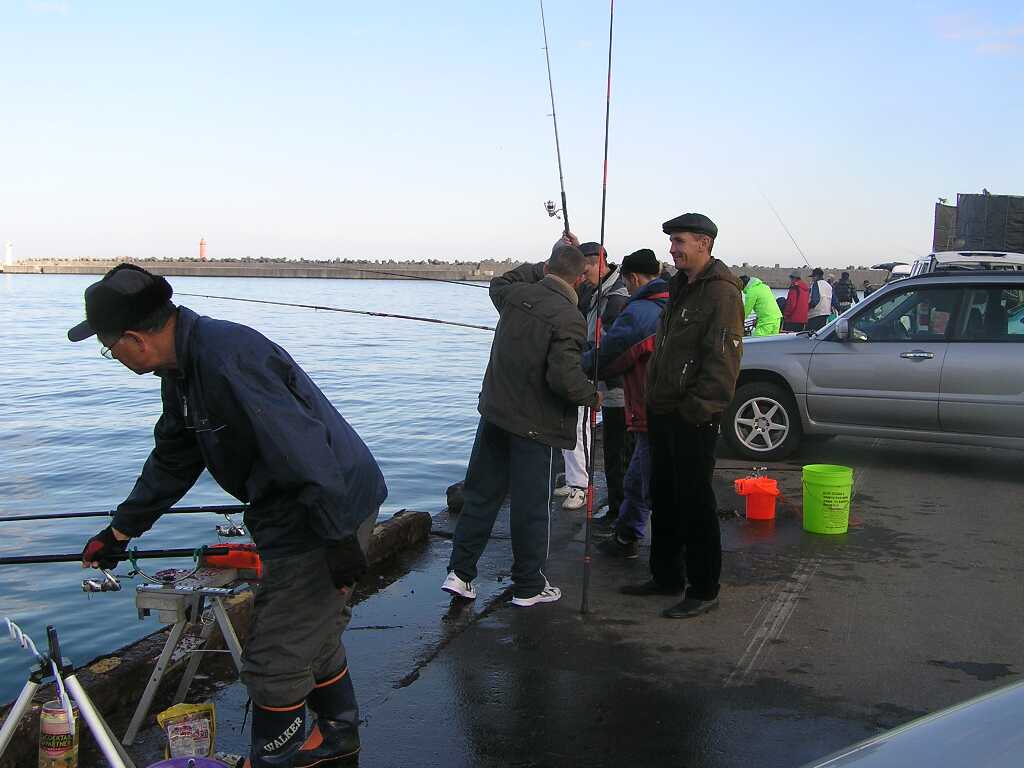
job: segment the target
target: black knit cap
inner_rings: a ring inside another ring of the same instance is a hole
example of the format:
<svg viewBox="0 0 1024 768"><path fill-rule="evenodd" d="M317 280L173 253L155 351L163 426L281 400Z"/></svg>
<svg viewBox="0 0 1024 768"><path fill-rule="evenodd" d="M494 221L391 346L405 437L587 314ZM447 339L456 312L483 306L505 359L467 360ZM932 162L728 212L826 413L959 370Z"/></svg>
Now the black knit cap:
<svg viewBox="0 0 1024 768"><path fill-rule="evenodd" d="M655 254L652 250L644 248L629 254L623 258L620 270L621 274L641 274L649 276L656 276L660 275L662 267L658 261Z"/></svg>
<svg viewBox="0 0 1024 768"><path fill-rule="evenodd" d="M581 243L579 248L584 255L589 258L597 257L600 253L601 247L600 243L590 241L590 242Z"/></svg>
<svg viewBox="0 0 1024 768"><path fill-rule="evenodd" d="M71 328L67 334L70 341L78 342L98 333L112 335L133 327L172 298L173 291L169 283L161 276L153 274L140 267L125 263L117 266L107 272L101 280L89 286L85 291L86 320Z"/></svg>
<svg viewBox="0 0 1024 768"><path fill-rule="evenodd" d="M689 232L706 235L713 239L717 237L718 229L712 220L703 214L695 213L686 213L668 221L663 224L663 230L667 235L676 232Z"/></svg>

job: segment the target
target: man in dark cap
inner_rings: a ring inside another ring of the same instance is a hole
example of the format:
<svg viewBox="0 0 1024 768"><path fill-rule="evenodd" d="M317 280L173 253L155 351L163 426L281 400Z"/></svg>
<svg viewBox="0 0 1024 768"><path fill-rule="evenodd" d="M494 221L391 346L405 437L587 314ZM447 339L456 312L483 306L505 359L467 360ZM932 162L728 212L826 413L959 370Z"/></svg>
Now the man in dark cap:
<svg viewBox="0 0 1024 768"><path fill-rule="evenodd" d="M648 432L651 452L652 542L650 557L651 579L642 584L623 587L624 594L684 596L682 601L662 612L666 618L690 618L717 608L721 565L721 545L716 502L712 481L720 416L733 398L742 352L743 324L743 300L739 281L721 261L711 257L718 228L707 216L690 212L664 223L663 230L670 238L670 252L679 271L669 284L670 299L662 314L648 371Z"/></svg>
<svg viewBox="0 0 1024 768"><path fill-rule="evenodd" d="M549 547L553 462L553 448L572 449L577 443L577 411L579 406L600 407L601 397L580 366L586 329L578 308L577 286L582 282L585 258L577 247L566 244L556 247L546 264L525 264L491 280L490 295L499 317L479 398L480 418L464 484L464 503L456 526L447 577L440 587L457 598L474 599L478 562L488 542L501 505L510 494L510 521L513 555L513 606L528 607L560 600L561 590L548 582L544 572Z"/></svg>
<svg viewBox="0 0 1024 768"><path fill-rule="evenodd" d="M626 256L619 268L631 297L603 338L599 355L599 378L621 375L624 383L624 421L635 442L623 484L623 499L618 507L610 507L609 514L614 516L609 538L597 547L603 554L630 559L638 557L639 543L644 537L650 512L650 454L647 434L646 389L647 365L654 348L654 340L662 310L668 299L668 283L659 277L662 268L652 250L642 249ZM584 355L583 364L585 370L592 371L594 352L592 348Z"/></svg>
<svg viewBox="0 0 1024 768"><path fill-rule="evenodd" d="M97 335L104 356L118 361L137 374L155 373L160 377L163 412L155 427L155 445L129 497L118 507L111 524L87 542L81 557L85 566L112 568L126 550L128 540L144 533L191 488L205 468L226 491L248 505L244 520L263 560L263 576L255 598L241 676L254 705L249 766L311 766L354 757L359 750L358 709L341 635L349 620L348 596L366 566L365 552L378 510L388 493L380 469L365 444L287 352L249 327L205 317L171 302L172 288L165 279L133 265L121 264L85 290L86 320L67 332L71 342ZM306 745L306 705L318 716Z"/></svg>

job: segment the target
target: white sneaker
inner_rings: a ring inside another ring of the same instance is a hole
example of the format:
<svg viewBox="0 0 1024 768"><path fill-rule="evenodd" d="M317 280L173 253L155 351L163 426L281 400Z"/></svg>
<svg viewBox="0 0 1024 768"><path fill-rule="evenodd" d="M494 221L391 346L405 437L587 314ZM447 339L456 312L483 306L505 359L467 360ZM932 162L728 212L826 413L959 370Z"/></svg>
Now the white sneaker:
<svg viewBox="0 0 1024 768"><path fill-rule="evenodd" d="M586 489L573 487L571 488L562 505L563 509L572 511L581 509L586 504Z"/></svg>
<svg viewBox="0 0 1024 768"><path fill-rule="evenodd" d="M544 589L536 595L526 598L513 597L511 603L516 606L523 607L528 607L540 603L555 602L561 598L561 593L560 589L549 584L546 584Z"/></svg>
<svg viewBox="0 0 1024 768"><path fill-rule="evenodd" d="M447 576L441 587L444 591L456 596L471 600L476 598L477 594L475 588L471 582L464 581L452 570Z"/></svg>
<svg viewBox="0 0 1024 768"><path fill-rule="evenodd" d="M568 485L565 485L557 487L553 490L553 495L557 497L563 497L568 495L572 489L572 487Z"/></svg>

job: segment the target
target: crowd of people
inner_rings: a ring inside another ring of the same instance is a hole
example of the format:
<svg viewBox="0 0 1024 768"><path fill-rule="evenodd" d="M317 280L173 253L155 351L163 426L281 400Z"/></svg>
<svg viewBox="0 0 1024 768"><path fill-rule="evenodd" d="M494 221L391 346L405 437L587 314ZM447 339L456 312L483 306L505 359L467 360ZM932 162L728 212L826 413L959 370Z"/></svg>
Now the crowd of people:
<svg viewBox="0 0 1024 768"><path fill-rule="evenodd" d="M662 224L676 272L669 273L650 249L639 249L610 264L601 245L565 233L544 262L525 264L491 280L488 292L499 316L479 397L479 421L464 484L464 500L442 589L462 600L476 598L477 567L505 498L510 498L512 605L525 608L560 600L562 591L547 579L553 497L561 496L564 510L578 510L587 502L590 411L599 409L603 426L603 463L608 489L608 510L593 519L604 556L634 560L650 525L649 579L620 586L626 596L672 598L660 615L670 619L695 618L718 607L722 554L717 508L712 482L720 420L735 391L743 348L744 317L755 314L754 335L818 328L858 299L847 272L834 284L815 268L809 285L795 272L783 306L759 278L737 277L712 254L719 229L706 215L688 212ZM207 470L224 489L247 505L244 519L264 562L240 675L254 703L249 766L310 766L352 757L359 751L359 711L341 635L348 623L351 588L365 570L368 539L387 490L382 473L364 442L287 352L249 327L205 317L171 303L172 289L164 278L124 263L85 291L86 319L67 333L72 342L97 336L103 354L136 373L160 376L163 408L154 432L155 444L135 486L108 526L87 542L81 558L85 566L110 567L125 556L129 540L146 532ZM565 482L556 484L556 450L564 458ZM316 716L307 739L307 710Z"/></svg>
<svg viewBox="0 0 1024 768"><path fill-rule="evenodd" d="M761 280L743 275L740 279L744 287L744 313L746 317L755 316L752 336L767 336L784 332L815 331L824 327L831 318L844 312L860 300L857 290L851 279L849 272L844 271L838 280L826 276L822 268L816 268L811 271L810 283L806 282L800 273L795 271L789 275L790 286L786 297L776 299L770 288ZM868 281L864 281L863 288L864 297L869 296L873 289Z"/></svg>
<svg viewBox="0 0 1024 768"><path fill-rule="evenodd" d="M689 212L664 223L676 274L667 280L653 251L643 248L627 255L618 266L607 262L598 243L581 243L569 232L557 243L546 263L524 265L492 280L489 293L500 315L480 397L480 420L464 486L464 502L455 531L448 572L442 588L460 599L475 599L477 566L505 497L510 496L513 605L527 607L559 600L562 592L543 573L549 545L552 496L564 496L563 509L582 508L590 481L586 460L588 409L600 409L604 431L603 454L609 505L593 522L603 539L597 549L611 557L636 558L648 523L651 527L650 578L641 583L621 585L624 595L675 597L661 615L675 619L692 618L717 608L721 565L721 541L712 478L720 417L734 393L742 352L744 305L742 285L725 264L712 256L718 227L705 215ZM554 450L561 450L565 461L565 485L554 487Z"/></svg>

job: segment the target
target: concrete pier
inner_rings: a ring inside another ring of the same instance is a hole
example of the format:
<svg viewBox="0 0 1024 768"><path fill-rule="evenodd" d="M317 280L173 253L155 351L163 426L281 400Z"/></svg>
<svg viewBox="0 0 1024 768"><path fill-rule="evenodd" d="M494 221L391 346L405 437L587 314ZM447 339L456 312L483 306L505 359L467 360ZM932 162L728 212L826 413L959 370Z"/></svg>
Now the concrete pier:
<svg viewBox="0 0 1024 768"><path fill-rule="evenodd" d="M163 276L218 277L316 278L329 279L436 279L460 281L489 281L492 277L514 268L523 262L495 261L439 263L429 262L344 262L266 261L120 260L36 260L7 264L0 270L12 274L56 274L101 275L119 263L129 261ZM730 267L736 275L744 274L761 279L773 288L786 288L789 284L788 275L795 270L809 281L810 269L794 267L766 267L739 265ZM875 286L883 284L886 274L883 270L831 268L826 270L826 276L838 278L843 271L849 271L853 282L859 289L865 279Z"/></svg>

